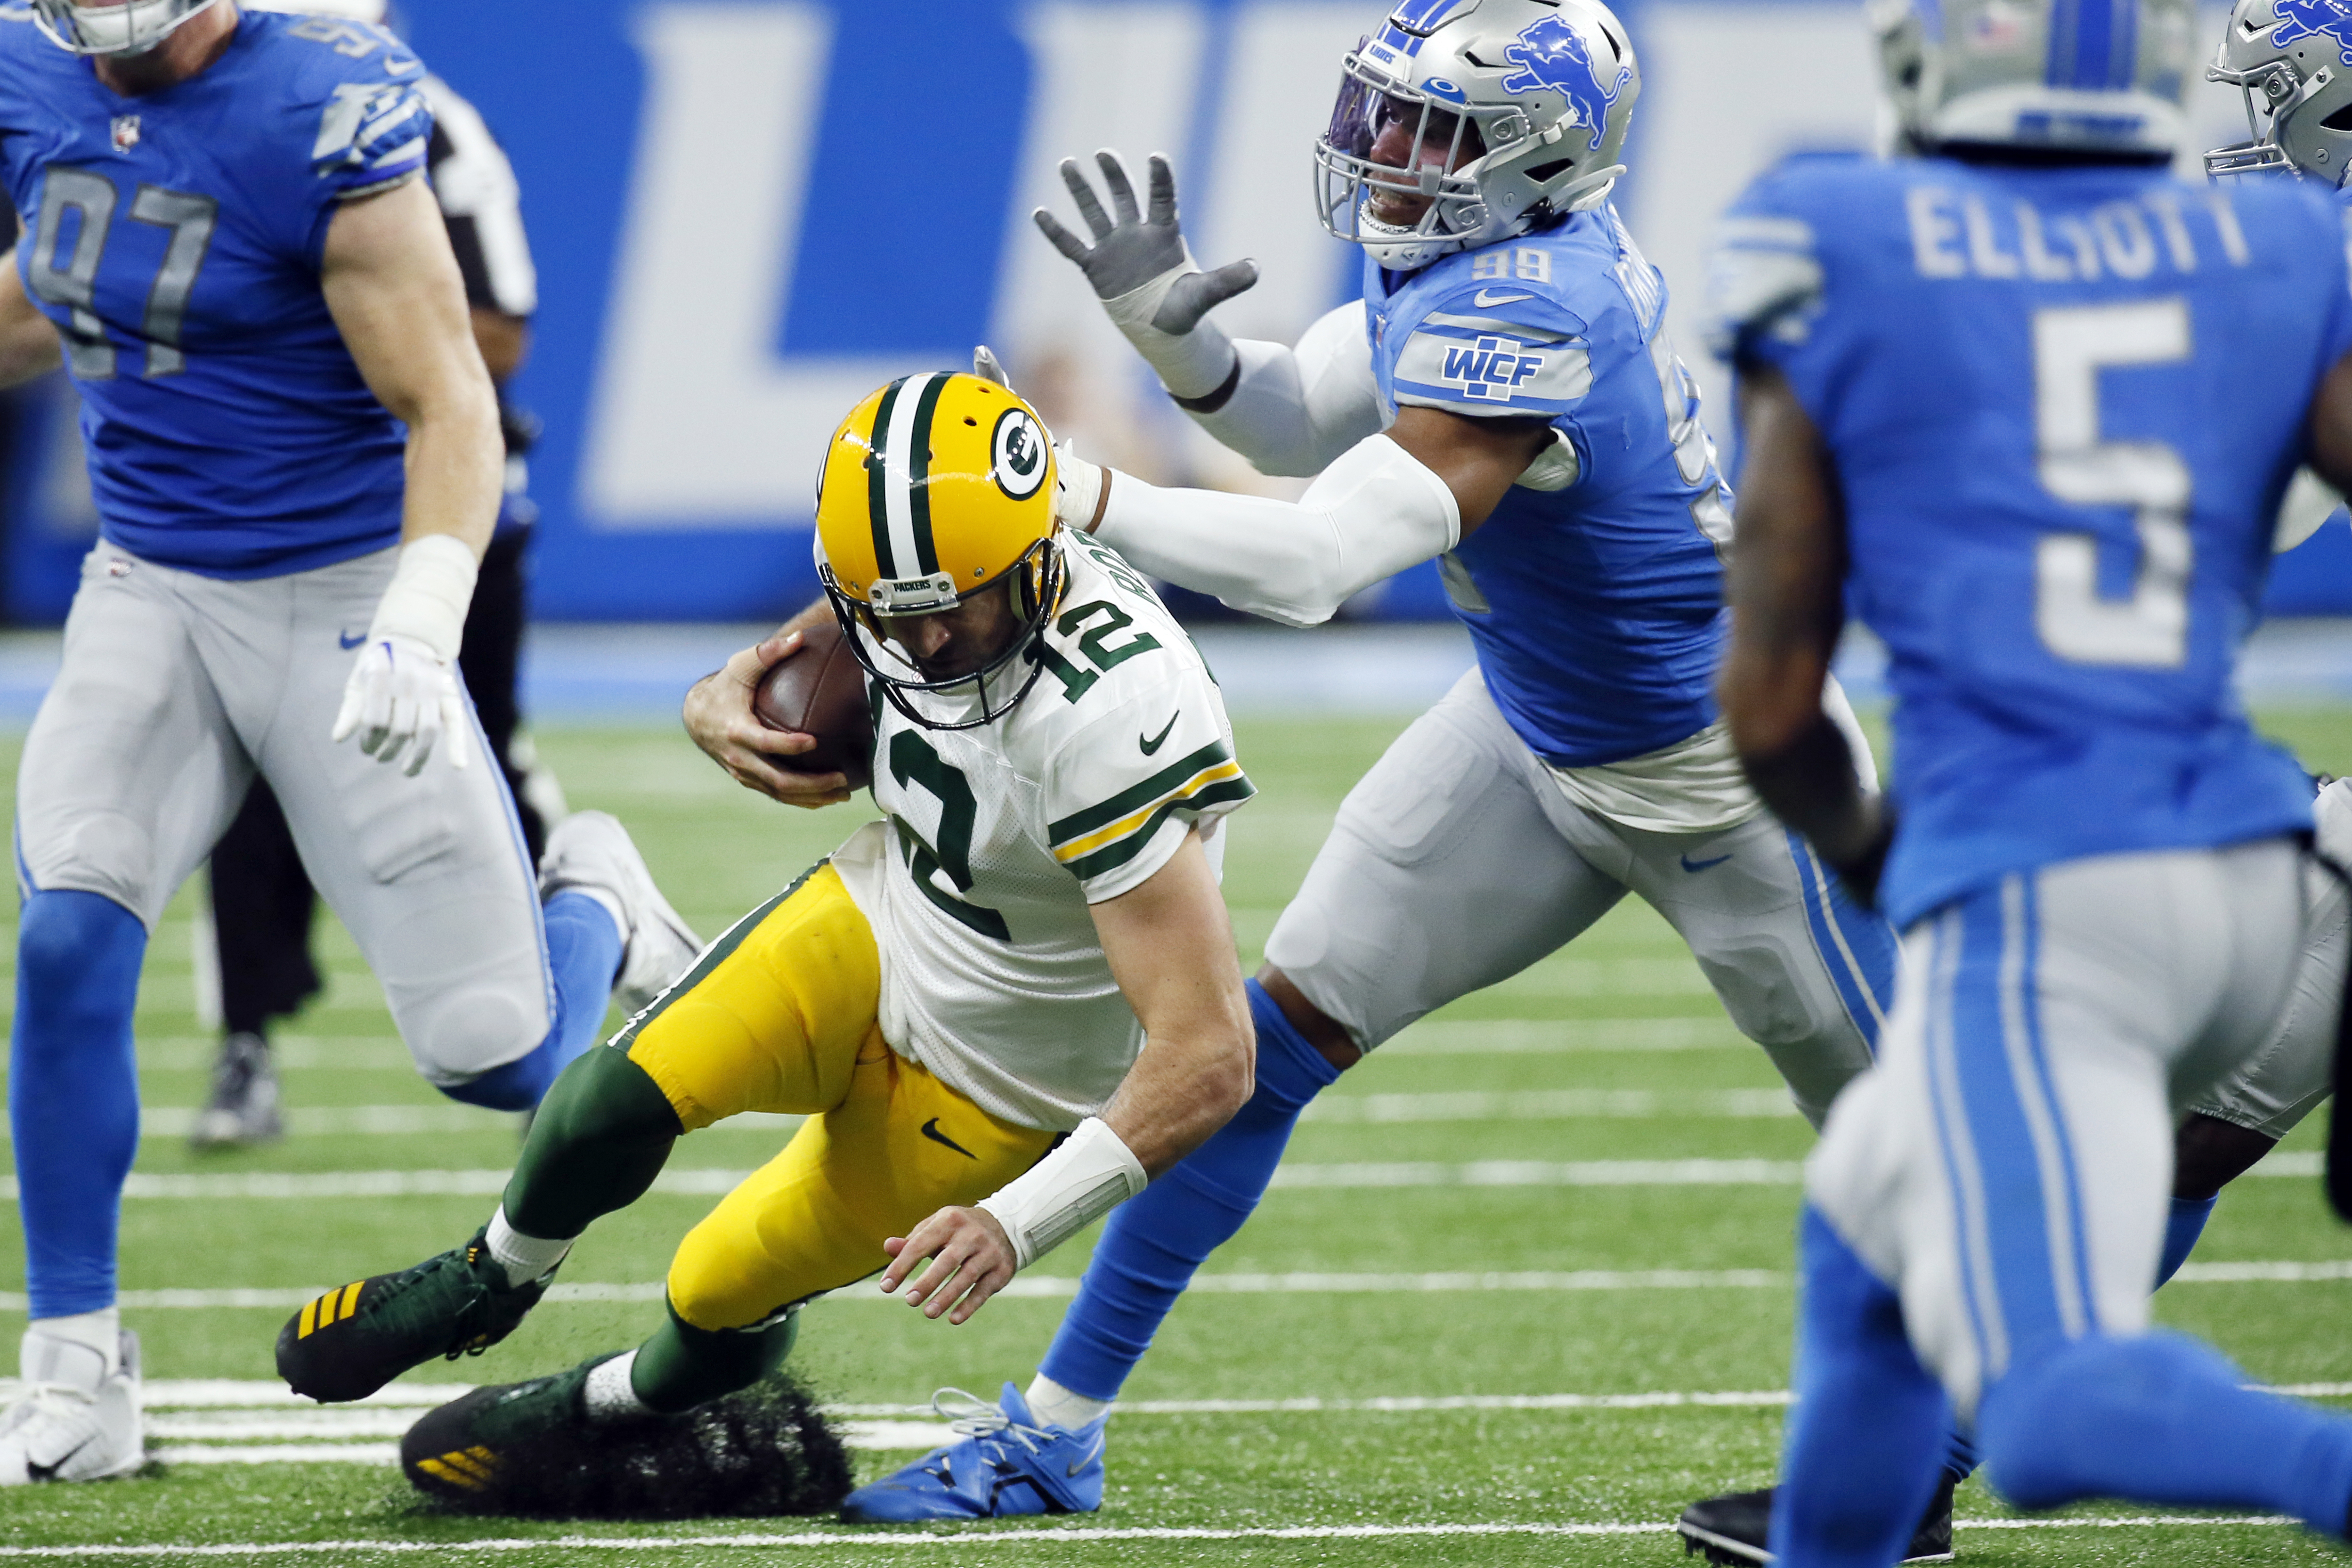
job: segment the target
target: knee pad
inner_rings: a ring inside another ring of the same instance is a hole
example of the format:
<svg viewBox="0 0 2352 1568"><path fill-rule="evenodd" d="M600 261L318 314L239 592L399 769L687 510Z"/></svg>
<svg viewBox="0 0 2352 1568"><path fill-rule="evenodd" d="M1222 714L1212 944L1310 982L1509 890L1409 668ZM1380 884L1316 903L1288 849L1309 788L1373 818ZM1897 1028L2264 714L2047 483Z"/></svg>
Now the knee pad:
<svg viewBox="0 0 2352 1568"><path fill-rule="evenodd" d="M509 1068L519 1068L543 1049L551 1033L551 1021L544 1006L532 1008L513 986L487 985L466 988L435 998L427 1008L399 1009L398 1020L406 1044L423 1077L453 1098L467 1098L457 1091ZM548 1067L529 1101L511 1109L528 1108L545 1090L562 1062Z"/></svg>

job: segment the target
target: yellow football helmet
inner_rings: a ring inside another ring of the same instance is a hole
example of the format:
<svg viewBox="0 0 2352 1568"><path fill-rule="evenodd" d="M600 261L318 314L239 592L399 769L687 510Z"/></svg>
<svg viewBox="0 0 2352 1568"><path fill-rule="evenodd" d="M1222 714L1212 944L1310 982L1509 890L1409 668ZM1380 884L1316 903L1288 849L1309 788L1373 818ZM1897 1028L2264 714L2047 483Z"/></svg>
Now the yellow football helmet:
<svg viewBox="0 0 2352 1568"><path fill-rule="evenodd" d="M1032 408L1003 384L966 373L931 373L901 378L864 399L834 433L821 474L816 511L816 564L822 582L855 654L902 714L929 728L961 729L988 724L1019 702L1044 669L1037 662L1009 696L997 700L992 680L1030 649L1058 604L1065 578L1055 521L1055 461L1046 430ZM1005 648L974 674L932 682L886 645L878 618L938 614L1004 580L1010 573L1013 609L1024 624ZM967 687L980 698L979 717L954 723L919 711L910 695L952 693Z"/></svg>

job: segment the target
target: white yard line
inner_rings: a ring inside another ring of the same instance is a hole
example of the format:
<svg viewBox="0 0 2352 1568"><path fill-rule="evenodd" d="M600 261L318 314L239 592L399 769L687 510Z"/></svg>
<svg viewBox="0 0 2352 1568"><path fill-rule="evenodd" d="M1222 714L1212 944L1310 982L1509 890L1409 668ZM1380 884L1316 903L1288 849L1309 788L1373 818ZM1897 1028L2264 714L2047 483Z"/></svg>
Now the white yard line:
<svg viewBox="0 0 2352 1568"><path fill-rule="evenodd" d="M1050 1542L1229 1541L1341 1541L1445 1537L1602 1537L1670 1533L1671 1523L1473 1522L1413 1525L1346 1525L1220 1529L1208 1527L1029 1528L852 1533L846 1531L699 1535L588 1535L425 1542L352 1540L305 1542L131 1545L103 1542L66 1546L0 1547L0 1558L67 1559L349 1554L509 1553L572 1550L761 1550L854 1546L904 1551ZM2195 1529L2290 1526L2296 1521L2279 1516L2144 1516L2042 1520L1958 1520L1961 1530L2107 1530L2138 1528Z"/></svg>
<svg viewBox="0 0 2352 1568"><path fill-rule="evenodd" d="M1796 1186L1802 1181L1802 1163L1791 1160L1696 1158L1663 1160L1290 1163L1278 1166L1272 1184L1278 1188L1683 1186ZM313 1199L431 1196L492 1197L503 1192L510 1173L504 1169L454 1169L131 1176L122 1195L132 1200ZM656 1192L682 1196L719 1196L730 1191L751 1173L740 1169L691 1167L668 1169L653 1184ZM2253 1177L2315 1177L2321 1172L2322 1155L2298 1152L2271 1155L2247 1174ZM0 1200L16 1201L18 1184L11 1177L0 1180Z"/></svg>
<svg viewBox="0 0 2352 1568"><path fill-rule="evenodd" d="M1390 1294L1789 1289L1794 1276L1773 1269L1633 1270L1218 1273L1197 1275L1188 1289L1194 1294ZM123 1291L118 1302L126 1311L295 1310L331 1287L323 1284L306 1288L181 1289ZM2352 1281L2352 1260L2189 1263L2172 1281L2177 1285L2260 1283L2314 1283ZM547 1292L548 1302L656 1302L664 1299L662 1282L558 1282ZM1066 1298L1076 1294L1079 1280L1070 1276L1022 1275L999 1293L1007 1297ZM830 1302L891 1302L878 1291L849 1287L823 1299ZM28 1304L23 1293L0 1291L0 1312L24 1312Z"/></svg>
<svg viewBox="0 0 2352 1568"><path fill-rule="evenodd" d="M402 1433L415 1413L473 1392L470 1385L394 1385L363 1402L325 1407L291 1394L279 1383L257 1380L154 1380L144 1385L144 1401L155 1436L189 1438L375 1437ZM1287 1414L1410 1414L1462 1411L1539 1411L1780 1407L1792 1402L1787 1390L1730 1390L1340 1397L1222 1398L1121 1401L1115 1408L1122 1416L1169 1416ZM928 1404L847 1403L824 1406L826 1415L845 1419L887 1423L936 1415ZM2352 1396L2352 1382L2278 1385L2270 1392L2305 1398Z"/></svg>

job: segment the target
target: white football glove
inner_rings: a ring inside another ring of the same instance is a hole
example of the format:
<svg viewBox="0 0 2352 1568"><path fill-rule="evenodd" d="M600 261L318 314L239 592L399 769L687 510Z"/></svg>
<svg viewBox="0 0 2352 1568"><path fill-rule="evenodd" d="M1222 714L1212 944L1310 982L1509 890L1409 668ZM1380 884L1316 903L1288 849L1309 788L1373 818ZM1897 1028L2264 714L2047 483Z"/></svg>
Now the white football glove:
<svg viewBox="0 0 2352 1568"><path fill-rule="evenodd" d="M421 641L397 633L373 637L359 651L331 737L338 744L357 732L362 751L390 764L407 752L406 777L419 774L446 733L450 764L459 769L468 766L466 712L455 669Z"/></svg>
<svg viewBox="0 0 2352 1568"><path fill-rule="evenodd" d="M464 769L469 762L468 714L454 666L478 564L470 547L450 535L427 535L403 547L392 582L380 601L366 642L358 652L331 736L336 744L358 734L362 751L387 764L405 757L404 773L411 778L421 772L446 735L446 749L452 767Z"/></svg>

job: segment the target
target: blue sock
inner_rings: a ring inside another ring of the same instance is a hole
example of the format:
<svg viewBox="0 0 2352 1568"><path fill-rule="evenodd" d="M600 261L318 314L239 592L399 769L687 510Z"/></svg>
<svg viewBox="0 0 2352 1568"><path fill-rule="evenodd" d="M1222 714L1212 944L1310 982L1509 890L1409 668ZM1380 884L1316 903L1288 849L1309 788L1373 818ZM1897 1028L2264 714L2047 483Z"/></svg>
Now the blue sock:
<svg viewBox="0 0 2352 1568"><path fill-rule="evenodd" d="M1257 1041L1255 1095L1225 1126L1137 1197L1115 1209L1040 1370L1045 1377L1088 1398L1113 1400L1201 1263L1244 1224L1267 1188L1301 1109L1339 1072L1286 1019L1256 980L1246 982Z"/></svg>
<svg viewBox="0 0 2352 1568"><path fill-rule="evenodd" d="M2158 1289L2170 1281L2188 1259L2218 1203L2218 1195L2201 1199L2171 1198L2165 1236L2156 1282Z"/></svg>
<svg viewBox="0 0 2352 1568"><path fill-rule="evenodd" d="M1808 1205L1800 1228L1801 1294L1794 1378L1797 1400L1789 1421L1781 1480L1771 1515L1769 1548L1782 1568L1883 1568L1901 1556L1938 1484L1938 1456L1950 1430L1951 1412L1939 1384L1921 1366L1908 1342L1895 1291L1875 1278L1818 1212Z"/></svg>
<svg viewBox="0 0 2352 1568"><path fill-rule="evenodd" d="M2170 1281L2191 1252L2217 1203L2218 1196L2202 1199L2172 1198L2156 1284L2158 1289ZM1979 1463L1974 1446L1955 1428L1949 1435L1945 1467L1956 1481L1967 1479Z"/></svg>
<svg viewBox="0 0 2352 1568"><path fill-rule="evenodd" d="M543 918L556 994L555 1019L545 1040L529 1054L459 1084L444 1086L440 1092L453 1100L502 1111L524 1111L535 1107L562 1071L593 1044L605 1016L623 951L622 936L611 914L594 899L575 890L559 893L544 906Z"/></svg>
<svg viewBox="0 0 2352 1568"><path fill-rule="evenodd" d="M115 1301L120 1193L137 1154L140 1115L131 1021L147 936L138 917L105 896L76 890L31 893L21 913L9 1099L26 1250L29 1316L40 1319L102 1310Z"/></svg>
<svg viewBox="0 0 2352 1568"><path fill-rule="evenodd" d="M1983 1396L1978 1427L1991 1479L2008 1499L2022 1509L2048 1509L2094 1496L2152 1504L2235 1509L2290 1514L2331 1537L2343 1538L2352 1498L2352 1420L2243 1386L2244 1375L2220 1354L2184 1336L2160 1331L2126 1338L2095 1335L2064 1343L2014 1366Z"/></svg>

